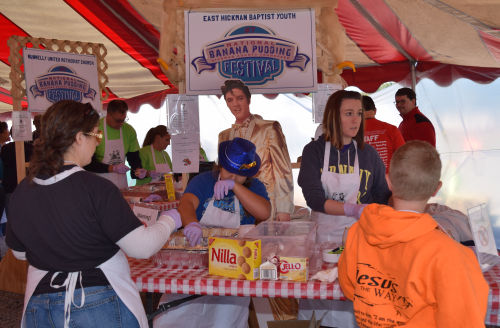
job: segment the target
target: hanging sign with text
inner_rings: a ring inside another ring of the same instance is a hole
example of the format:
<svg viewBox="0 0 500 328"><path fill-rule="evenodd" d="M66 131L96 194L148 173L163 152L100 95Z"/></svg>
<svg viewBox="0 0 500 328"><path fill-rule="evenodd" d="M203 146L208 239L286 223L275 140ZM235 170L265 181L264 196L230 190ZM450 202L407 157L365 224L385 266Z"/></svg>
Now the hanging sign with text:
<svg viewBox="0 0 500 328"><path fill-rule="evenodd" d="M23 48L23 57L25 70L26 90L28 102L28 110L32 112L44 112L51 105L61 100L72 100L84 103L91 103L94 109L101 111L100 91L99 87L96 58L94 55L85 55L62 52L58 52L33 48Z"/></svg>
<svg viewBox="0 0 500 328"><path fill-rule="evenodd" d="M240 9L227 11L226 10L205 12L197 11L185 11L186 79L186 94L221 94L220 87L228 79L240 79L256 93L274 93L311 92L317 89L316 57L315 14L313 9L281 11L262 11Z"/></svg>

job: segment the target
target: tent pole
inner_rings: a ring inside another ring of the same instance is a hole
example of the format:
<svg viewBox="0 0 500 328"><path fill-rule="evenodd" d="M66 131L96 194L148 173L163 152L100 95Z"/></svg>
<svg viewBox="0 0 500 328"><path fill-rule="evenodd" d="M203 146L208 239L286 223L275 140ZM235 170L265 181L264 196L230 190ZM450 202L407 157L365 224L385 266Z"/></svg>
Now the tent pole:
<svg viewBox="0 0 500 328"><path fill-rule="evenodd" d="M411 77L412 90L415 90L416 88L416 72L415 67L417 62L415 61L410 61L410 65Z"/></svg>

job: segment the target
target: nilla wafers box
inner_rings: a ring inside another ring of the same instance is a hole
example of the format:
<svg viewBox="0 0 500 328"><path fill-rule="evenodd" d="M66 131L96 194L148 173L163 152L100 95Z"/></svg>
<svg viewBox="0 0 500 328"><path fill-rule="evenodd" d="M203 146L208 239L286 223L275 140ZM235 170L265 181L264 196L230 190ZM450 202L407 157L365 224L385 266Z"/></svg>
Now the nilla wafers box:
<svg viewBox="0 0 500 328"><path fill-rule="evenodd" d="M236 239L217 237L210 237L208 242L209 246L209 274L223 276L233 278L249 280L255 280L259 278L259 267L261 263L261 240L255 239Z"/></svg>

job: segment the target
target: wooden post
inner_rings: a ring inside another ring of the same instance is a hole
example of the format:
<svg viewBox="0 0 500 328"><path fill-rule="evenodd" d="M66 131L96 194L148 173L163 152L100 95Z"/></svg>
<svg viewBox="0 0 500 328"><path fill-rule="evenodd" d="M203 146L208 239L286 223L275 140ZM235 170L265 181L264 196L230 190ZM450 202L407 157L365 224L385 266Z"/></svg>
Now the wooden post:
<svg viewBox="0 0 500 328"><path fill-rule="evenodd" d="M15 63L20 66L18 53L19 49L17 45L17 40L11 37L8 41L8 44L10 48L10 53L9 60L11 63L11 68L10 77L12 82L12 86L11 91L13 102L13 111L21 111L22 109L21 101L23 96L26 93L22 89L15 87L19 79L16 73L16 65L12 65ZM25 155L24 150L24 141L15 141L16 166L17 176L17 182L19 183L26 175Z"/></svg>

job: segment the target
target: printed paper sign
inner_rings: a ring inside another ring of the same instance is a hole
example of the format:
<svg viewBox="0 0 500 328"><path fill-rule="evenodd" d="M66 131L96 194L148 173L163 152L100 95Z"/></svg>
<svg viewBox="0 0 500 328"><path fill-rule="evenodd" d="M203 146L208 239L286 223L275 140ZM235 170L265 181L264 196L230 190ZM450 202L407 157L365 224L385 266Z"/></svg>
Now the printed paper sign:
<svg viewBox="0 0 500 328"><path fill-rule="evenodd" d="M157 209L144 207L140 206L133 206L133 211L136 216L140 220L147 226L154 224L157 220L158 214L159 211Z"/></svg>
<svg viewBox="0 0 500 328"><path fill-rule="evenodd" d="M479 253L485 253L494 255L498 255L498 253L495 241L494 236L489 217L487 210L486 204L483 204L470 208L468 210L469 221L475 244L476 252Z"/></svg>
<svg viewBox="0 0 500 328"><path fill-rule="evenodd" d="M338 84L318 84L318 91L312 94L313 106L313 121L316 123L322 123L324 111L327 101L331 94L338 90L342 90L342 86Z"/></svg>
<svg viewBox="0 0 500 328"><path fill-rule="evenodd" d="M207 12L199 11L185 11L186 78L186 94L221 94L220 87L226 79L239 79L249 86L253 92L262 93L313 92L317 87L315 19L315 11L311 9L280 11L240 9Z"/></svg>
<svg viewBox="0 0 500 328"><path fill-rule="evenodd" d="M173 172L178 173L192 173L199 172L199 147L200 143L199 138L199 133L187 133L185 134L177 134L171 136L172 150L172 160Z"/></svg>
<svg viewBox="0 0 500 328"><path fill-rule="evenodd" d="M30 112L26 111L12 111L12 137L14 141L32 141L32 135L31 116Z"/></svg>
<svg viewBox="0 0 500 328"><path fill-rule="evenodd" d="M51 105L61 100L72 100L84 103L91 103L94 108L98 111L102 110L101 106L96 59L94 55L85 55L37 49L35 48L23 48L23 54L24 66L25 70L26 90L28 102L28 110L32 112L44 112Z"/></svg>
<svg viewBox="0 0 500 328"><path fill-rule="evenodd" d="M198 96L190 96L178 94L168 94L167 99L168 116L167 118L170 135L189 133L194 133L199 134L200 129L199 124L199 113Z"/></svg>

